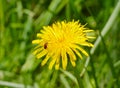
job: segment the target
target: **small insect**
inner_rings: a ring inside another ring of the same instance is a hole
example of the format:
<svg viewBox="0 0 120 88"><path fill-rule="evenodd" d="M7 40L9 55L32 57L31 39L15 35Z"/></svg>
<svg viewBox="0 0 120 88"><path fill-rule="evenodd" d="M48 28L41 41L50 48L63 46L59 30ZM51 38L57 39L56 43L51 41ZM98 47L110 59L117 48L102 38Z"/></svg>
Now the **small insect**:
<svg viewBox="0 0 120 88"><path fill-rule="evenodd" d="M48 49L47 48L48 43L45 43L44 45L44 49Z"/></svg>

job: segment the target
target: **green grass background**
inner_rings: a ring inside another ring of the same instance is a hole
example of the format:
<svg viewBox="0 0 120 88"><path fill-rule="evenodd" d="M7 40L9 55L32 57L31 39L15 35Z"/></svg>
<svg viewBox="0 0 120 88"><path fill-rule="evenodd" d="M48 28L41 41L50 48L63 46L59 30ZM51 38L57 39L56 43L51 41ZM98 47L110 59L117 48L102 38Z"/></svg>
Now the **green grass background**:
<svg viewBox="0 0 120 88"><path fill-rule="evenodd" d="M81 78L79 73L81 73L85 63L87 56L83 60L77 59L77 65L74 69L69 63L66 71L61 69L57 71L53 69L54 70L49 70L47 65L42 68L40 64L42 59L36 60L32 54L33 46L31 43L32 40L36 38L36 33L40 31L44 25L50 25L55 22L64 20L68 21L75 20L79 20L83 24L87 23L87 27L91 28L91 29L95 30L96 36L96 40L101 31L106 24L119 0L0 0L0 88L19 88L17 87L24 88L119 88L120 86L120 11L108 33L103 37L100 43L95 52L91 57L90 61L87 67L85 72ZM86 48L86 50L90 51L90 48Z"/></svg>

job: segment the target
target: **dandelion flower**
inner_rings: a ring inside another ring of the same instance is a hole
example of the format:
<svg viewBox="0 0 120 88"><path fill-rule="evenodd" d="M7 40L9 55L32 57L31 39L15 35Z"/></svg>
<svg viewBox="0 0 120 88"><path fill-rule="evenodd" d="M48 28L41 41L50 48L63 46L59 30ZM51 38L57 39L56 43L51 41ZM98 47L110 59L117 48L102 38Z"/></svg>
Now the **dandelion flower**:
<svg viewBox="0 0 120 88"><path fill-rule="evenodd" d="M90 38L94 38L92 36L88 36L87 33L91 32L94 30L90 30L86 28L85 29L85 25L82 25L78 22L80 21L73 21L69 22L64 21L60 22L57 22L55 23L51 26L44 26L42 30L41 29L39 34L38 32L37 35L38 39L32 41L33 44L37 44L33 53L38 59L42 57L44 57L41 63L42 66L46 64L47 63L49 63L49 69L52 69L54 65L56 70L60 68L60 65L62 65L62 68L65 70L67 66L68 61L70 61L73 67L76 66L76 56L80 57L82 60L82 56L81 53L87 56L88 56L88 54L82 47L82 46L86 46L90 47L94 46L89 42L88 42Z"/></svg>

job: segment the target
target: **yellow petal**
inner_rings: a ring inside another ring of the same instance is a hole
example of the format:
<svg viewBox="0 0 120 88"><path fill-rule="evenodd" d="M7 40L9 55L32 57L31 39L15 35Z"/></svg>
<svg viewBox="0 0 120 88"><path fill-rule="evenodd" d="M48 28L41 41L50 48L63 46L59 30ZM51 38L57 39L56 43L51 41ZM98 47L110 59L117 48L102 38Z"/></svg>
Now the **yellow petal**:
<svg viewBox="0 0 120 88"><path fill-rule="evenodd" d="M77 66L76 65L75 60L74 62L71 58L70 60L73 67Z"/></svg>
<svg viewBox="0 0 120 88"><path fill-rule="evenodd" d="M41 64L42 66L46 64L50 57L48 54L47 54L45 58L42 62Z"/></svg>
<svg viewBox="0 0 120 88"><path fill-rule="evenodd" d="M55 66L55 69L58 70L60 65L60 48L59 50L58 48L56 53L58 54L56 58L57 58Z"/></svg>
<svg viewBox="0 0 120 88"><path fill-rule="evenodd" d="M55 64L55 63L57 59L57 56L56 58L57 55L54 55L52 58L51 62L49 64L49 69L52 69L54 64Z"/></svg>
<svg viewBox="0 0 120 88"><path fill-rule="evenodd" d="M41 38L40 37L43 35L41 33L37 33L37 37Z"/></svg>
<svg viewBox="0 0 120 88"><path fill-rule="evenodd" d="M52 69L54 64L55 64L57 58L55 58L53 57L51 62L49 64L49 69L51 70Z"/></svg>
<svg viewBox="0 0 120 88"><path fill-rule="evenodd" d="M42 42L42 40L38 40L40 39L36 40L34 40L33 39L32 44L38 44Z"/></svg>
<svg viewBox="0 0 120 88"><path fill-rule="evenodd" d="M36 50L40 48L42 48L41 45L38 45L33 49Z"/></svg>
<svg viewBox="0 0 120 88"><path fill-rule="evenodd" d="M82 56L78 50L74 49L73 49L76 54L82 59Z"/></svg>
<svg viewBox="0 0 120 88"><path fill-rule="evenodd" d="M95 39L96 37L91 36L87 36L87 38L91 39Z"/></svg>
<svg viewBox="0 0 120 88"><path fill-rule="evenodd" d="M74 60L76 60L76 57L74 52L68 47L66 51L69 55L71 59L72 58Z"/></svg>
<svg viewBox="0 0 120 88"><path fill-rule="evenodd" d="M79 46L74 44L72 46L77 49L81 51L81 52L87 56L89 56L87 52Z"/></svg>
<svg viewBox="0 0 120 88"><path fill-rule="evenodd" d="M40 47L37 48L37 46L33 53L35 55L44 49L43 47L38 48Z"/></svg>
<svg viewBox="0 0 120 88"><path fill-rule="evenodd" d="M61 64L56 64L55 67L56 70L59 70L59 65Z"/></svg>
<svg viewBox="0 0 120 88"><path fill-rule="evenodd" d="M91 47L93 47L93 44L86 42L81 42L80 45Z"/></svg>
<svg viewBox="0 0 120 88"><path fill-rule="evenodd" d="M48 53L46 52L48 51L44 50L42 51L38 54L36 56L38 59L42 57Z"/></svg>
<svg viewBox="0 0 120 88"><path fill-rule="evenodd" d="M95 30L85 30L82 32L93 32Z"/></svg>
<svg viewBox="0 0 120 88"><path fill-rule="evenodd" d="M65 71L67 64L67 57L65 49L64 51L63 49L61 53L62 61L62 66Z"/></svg>

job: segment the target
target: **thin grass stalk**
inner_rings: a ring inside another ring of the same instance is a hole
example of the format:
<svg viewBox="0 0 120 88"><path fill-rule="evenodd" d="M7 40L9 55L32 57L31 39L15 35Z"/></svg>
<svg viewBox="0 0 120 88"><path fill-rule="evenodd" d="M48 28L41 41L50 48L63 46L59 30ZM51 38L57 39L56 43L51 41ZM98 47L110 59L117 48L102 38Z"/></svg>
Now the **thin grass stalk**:
<svg viewBox="0 0 120 88"><path fill-rule="evenodd" d="M4 29L4 13L3 4L4 4L2 0L0 0L0 39L2 39L5 27Z"/></svg>
<svg viewBox="0 0 120 88"><path fill-rule="evenodd" d="M96 74L95 76L96 71L95 73L95 69L92 58L90 61L90 63L92 70L92 74L95 81L95 84L96 88L100 88L98 86ZM90 55L90 57L91 57L91 56Z"/></svg>
<svg viewBox="0 0 120 88"><path fill-rule="evenodd" d="M120 11L120 0L119 0L114 10L113 11L113 12L108 20L106 24L102 30L101 32L101 36L103 36L104 37L110 29L115 21L115 20L117 17ZM101 41L101 39L100 34L94 44L94 46L92 49L91 47L90 54L93 55L98 46ZM86 61L83 69L81 73L80 72L80 77L82 77L85 72L88 65L90 61L90 57L88 57Z"/></svg>
<svg viewBox="0 0 120 88"><path fill-rule="evenodd" d="M32 86L28 85L20 84L11 82L1 81L0 82L1 87L2 86L15 88L34 88Z"/></svg>
<svg viewBox="0 0 120 88"><path fill-rule="evenodd" d="M115 69L114 65L112 61L112 58L111 58L106 45L102 36L101 35L100 33L101 39L104 47L105 53L106 51L107 58L106 59L109 66L111 70L112 75L114 78L116 82L117 86L119 86L118 80L116 79L119 79L115 76L117 76L115 70L113 69Z"/></svg>

